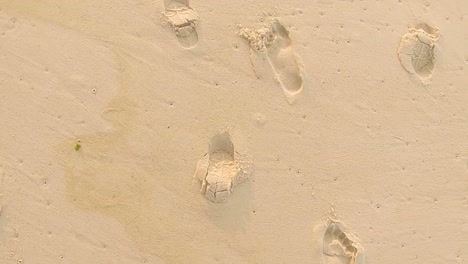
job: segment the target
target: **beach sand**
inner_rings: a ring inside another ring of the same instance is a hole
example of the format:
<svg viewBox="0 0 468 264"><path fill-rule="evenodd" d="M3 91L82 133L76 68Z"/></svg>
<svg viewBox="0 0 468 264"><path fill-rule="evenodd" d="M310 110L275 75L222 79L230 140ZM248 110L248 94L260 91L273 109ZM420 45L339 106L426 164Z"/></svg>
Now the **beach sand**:
<svg viewBox="0 0 468 264"><path fill-rule="evenodd" d="M171 263L299 263L324 264L463 263L468 261L468 10L468 1L403 0L233 1L24 0L18 1L0 0L0 263L44 264L57 263Z"/></svg>

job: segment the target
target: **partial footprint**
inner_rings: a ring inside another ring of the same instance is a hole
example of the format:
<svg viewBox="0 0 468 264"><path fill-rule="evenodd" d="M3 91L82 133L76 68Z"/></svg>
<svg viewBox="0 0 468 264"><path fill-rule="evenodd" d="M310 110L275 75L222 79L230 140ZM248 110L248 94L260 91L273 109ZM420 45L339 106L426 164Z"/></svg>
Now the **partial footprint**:
<svg viewBox="0 0 468 264"><path fill-rule="evenodd" d="M301 93L303 89L303 70L299 62L299 56L292 50L292 42L289 33L286 29L277 19L273 19L268 23L263 25L263 28L257 29L242 28L236 33L240 36L248 40L252 49L256 51L265 52L268 61L277 79L280 84L285 95L291 103L297 94Z"/></svg>
<svg viewBox="0 0 468 264"><path fill-rule="evenodd" d="M230 196L233 187L247 180L251 172L252 163L251 158L245 155L241 155L234 151L234 146L228 133L224 132L213 137L210 142L208 152L202 159L198 161L195 173L193 177L201 182L201 193L210 201L218 203L225 202Z"/></svg>
<svg viewBox="0 0 468 264"><path fill-rule="evenodd" d="M188 0L165 0L165 12L162 14L166 17L166 22L170 23L178 39L180 45L185 48L189 49L195 47L198 42L198 34L196 28L199 22L199 17L198 13L191 8Z"/></svg>
<svg viewBox="0 0 468 264"><path fill-rule="evenodd" d="M359 243L357 242L357 238L348 232L346 230L342 222L335 220L329 220L326 230L323 236L323 264L364 264L365 260L363 249Z"/></svg>
<svg viewBox="0 0 468 264"><path fill-rule="evenodd" d="M404 69L410 73L418 75L423 84L429 84L432 77L434 66L434 53L435 43L438 39L440 35L438 28L430 26L426 24L420 24L413 28L409 29L409 32L402 37L398 51L399 60Z"/></svg>

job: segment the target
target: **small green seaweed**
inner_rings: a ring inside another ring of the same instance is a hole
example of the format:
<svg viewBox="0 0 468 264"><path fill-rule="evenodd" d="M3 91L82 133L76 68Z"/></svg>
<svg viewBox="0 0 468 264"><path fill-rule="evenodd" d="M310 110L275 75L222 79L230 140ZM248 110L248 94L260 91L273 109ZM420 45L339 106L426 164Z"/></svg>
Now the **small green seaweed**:
<svg viewBox="0 0 468 264"><path fill-rule="evenodd" d="M79 151L81 147L81 144L77 143L74 148L76 150L74 151Z"/></svg>

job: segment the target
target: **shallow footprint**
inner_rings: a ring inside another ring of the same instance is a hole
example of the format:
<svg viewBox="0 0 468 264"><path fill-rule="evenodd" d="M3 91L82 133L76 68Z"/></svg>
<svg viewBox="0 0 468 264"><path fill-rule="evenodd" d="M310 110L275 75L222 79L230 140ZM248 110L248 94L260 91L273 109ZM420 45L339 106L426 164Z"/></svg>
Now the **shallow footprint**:
<svg viewBox="0 0 468 264"><path fill-rule="evenodd" d="M275 72L282 87L283 91L288 98L301 92L303 88L303 80L301 68L297 61L297 56L292 49L291 40L289 36L289 32L276 20L271 24L271 32L272 36L270 36L269 40L266 44L267 53L267 57L272 68Z"/></svg>
<svg viewBox="0 0 468 264"><path fill-rule="evenodd" d="M191 8L188 0L165 0L165 12L162 14L166 17L166 22L171 25L178 39L180 45L184 48L188 49L193 48L197 45L198 41L198 34L196 28L199 22L199 17L198 13Z"/></svg>
<svg viewBox="0 0 468 264"><path fill-rule="evenodd" d="M344 225L340 222L330 221L323 237L323 264L364 264L364 258L363 249L357 241L352 235L345 231Z"/></svg>
<svg viewBox="0 0 468 264"><path fill-rule="evenodd" d="M248 40L252 49L266 53L267 59L286 97L292 102L297 94L301 93L303 89L303 71L299 61L298 55L293 51L291 39L287 30L277 19L273 19L269 24L265 24L263 28L255 30L247 28L242 28L236 33L240 36Z"/></svg>
<svg viewBox="0 0 468 264"><path fill-rule="evenodd" d="M434 53L435 43L438 39L440 35L438 28L430 26L426 24L420 24L413 28L409 29L409 32L402 36L398 50L398 54L400 62L403 67L407 72L418 75L423 84L429 84L432 77L434 66Z"/></svg>
<svg viewBox="0 0 468 264"><path fill-rule="evenodd" d="M208 152L202 159L198 161L195 173L193 177L201 182L201 193L210 201L218 203L225 202L230 196L233 187L247 180L251 172L251 167L252 163L250 157L245 155L241 155L234 151L234 146L228 133L224 132L214 136L211 140Z"/></svg>

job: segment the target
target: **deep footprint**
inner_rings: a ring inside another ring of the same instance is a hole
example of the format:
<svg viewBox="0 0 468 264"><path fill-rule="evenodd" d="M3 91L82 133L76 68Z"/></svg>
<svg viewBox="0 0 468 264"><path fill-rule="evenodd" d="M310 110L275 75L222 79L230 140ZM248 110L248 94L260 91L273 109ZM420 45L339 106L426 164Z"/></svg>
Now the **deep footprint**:
<svg viewBox="0 0 468 264"><path fill-rule="evenodd" d="M195 174L193 177L201 182L201 188L200 192L210 201L218 203L225 202L230 196L233 187L247 180L251 172L251 159L247 156L241 155L234 151L234 146L228 133L224 132L213 137L210 143L208 152L202 159L198 161Z"/></svg>
<svg viewBox="0 0 468 264"><path fill-rule="evenodd" d="M199 17L198 13L191 8L188 0L165 0L165 12L162 14L166 17L166 22L170 24L176 35L180 45L184 48L188 49L193 48L197 45L198 41L198 34L196 28L199 22Z"/></svg>
<svg viewBox="0 0 468 264"><path fill-rule="evenodd" d="M439 29L425 24L420 24L413 28L409 29L409 32L402 37L398 51L398 54L400 62L403 67L407 72L418 75L423 84L429 84L432 77L434 66L434 52L435 44L439 37L440 36Z"/></svg>
<svg viewBox="0 0 468 264"><path fill-rule="evenodd" d="M362 248L359 243L343 230L343 225L337 222L330 222L325 232L323 239L323 264L364 264L364 257Z"/></svg>
<svg viewBox="0 0 468 264"><path fill-rule="evenodd" d="M277 19L273 19L269 24L265 24L263 28L255 30L247 28L242 28L236 33L240 36L248 40L251 48L256 51L265 52L268 61L286 97L292 102L297 94L301 93L303 89L303 73L302 68L298 61L299 59L298 55L293 51L291 39L287 30Z"/></svg>

